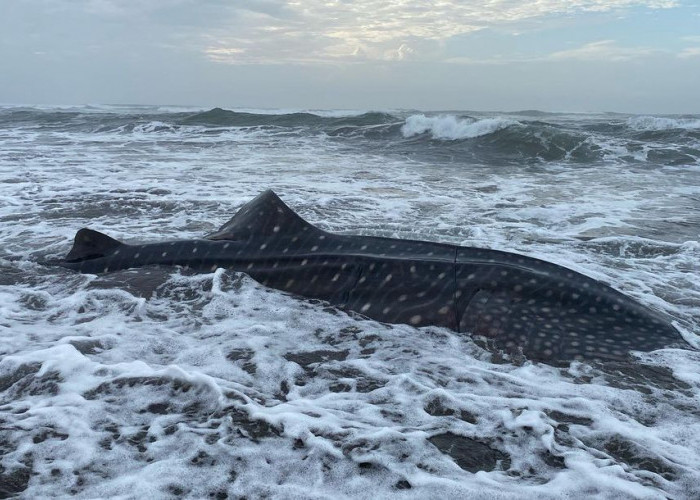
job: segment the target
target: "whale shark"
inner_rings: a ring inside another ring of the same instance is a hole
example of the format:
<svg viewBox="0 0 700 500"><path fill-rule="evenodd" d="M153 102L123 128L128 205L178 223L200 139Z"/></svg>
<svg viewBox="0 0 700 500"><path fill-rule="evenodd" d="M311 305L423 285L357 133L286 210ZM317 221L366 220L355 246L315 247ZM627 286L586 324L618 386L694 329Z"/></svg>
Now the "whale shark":
<svg viewBox="0 0 700 500"><path fill-rule="evenodd" d="M146 266L179 266L196 271L211 272L219 268L242 272L263 285L302 297L323 300L340 309L353 312L384 323L443 327L485 340L487 345L504 353L520 355L532 360L556 365L578 360L621 360L627 358L630 351L651 351L684 341L666 316L646 307L604 283L562 266L518 253L425 241L339 234L324 231L307 222L289 207L272 190L267 190L240 208L236 214L217 231L199 239L136 244L123 243L100 232L85 228L78 231L72 248L59 265L84 273L98 274Z"/></svg>

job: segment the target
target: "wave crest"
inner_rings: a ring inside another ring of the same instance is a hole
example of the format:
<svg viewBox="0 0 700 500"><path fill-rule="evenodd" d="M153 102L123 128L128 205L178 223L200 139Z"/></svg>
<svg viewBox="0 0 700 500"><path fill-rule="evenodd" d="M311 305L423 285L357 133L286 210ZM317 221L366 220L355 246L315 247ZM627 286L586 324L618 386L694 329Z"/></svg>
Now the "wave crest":
<svg viewBox="0 0 700 500"><path fill-rule="evenodd" d="M631 128L640 131L660 131L676 129L686 129L684 130L700 129L700 119L694 118L675 118L648 116L637 116L628 119L627 125Z"/></svg>
<svg viewBox="0 0 700 500"><path fill-rule="evenodd" d="M514 125L519 125L518 121L502 118L490 118L478 120L467 118L459 118L453 115L443 115L431 117L421 114L408 116L401 129L402 135L407 138L429 132L434 139L449 140L456 140L472 138L488 135Z"/></svg>
<svg viewBox="0 0 700 500"><path fill-rule="evenodd" d="M257 113L227 110L220 108L215 108L210 110L194 114L186 117L182 120L183 124L224 127L249 127L266 126L289 127L314 127L337 126L366 126L384 124L398 120L388 113L378 112L367 112L359 114L349 114L342 112L316 114L309 112L270 113Z"/></svg>

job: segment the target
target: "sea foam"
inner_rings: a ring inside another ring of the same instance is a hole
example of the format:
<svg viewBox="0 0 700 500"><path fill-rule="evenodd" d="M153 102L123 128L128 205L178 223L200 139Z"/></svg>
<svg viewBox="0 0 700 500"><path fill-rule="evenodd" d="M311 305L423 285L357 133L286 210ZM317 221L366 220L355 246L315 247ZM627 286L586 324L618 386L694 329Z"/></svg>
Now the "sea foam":
<svg viewBox="0 0 700 500"><path fill-rule="evenodd" d="M427 116L422 114L407 117L401 131L405 138L429 132L434 139L449 140L455 140L473 138L490 134L511 126L518 125L518 121L501 118L489 118L478 120L467 118L459 118L453 115Z"/></svg>
<svg viewBox="0 0 700 500"><path fill-rule="evenodd" d="M627 122L628 126L633 129L643 131L657 131L677 129L685 129L687 130L700 129L700 119L694 118L674 118L651 116L637 116L630 118Z"/></svg>
<svg viewBox="0 0 700 500"><path fill-rule="evenodd" d="M674 319L691 343L700 331L698 267L698 146L693 131L679 144L675 132L629 141L626 118L542 115L499 133L506 121L492 115L424 116L422 134L406 141L400 127L421 122L416 112L342 120L343 125L366 133L330 136L342 121L313 115L287 117L290 126L258 126L277 117L249 116L254 126L184 123L187 113L112 109L87 113L0 109L0 416L0 495L24 498L468 498L700 498L699 352L669 348L611 365L575 363L568 368L498 358L464 334L433 328L385 325L263 287L244 275L223 270L195 276L171 268L134 270L98 276L80 275L36 262L66 255L77 228L92 227L125 242L198 238L215 230L262 189L273 188L305 218L327 231L428 240L514 251L555 262L606 282ZM496 134L473 140L435 143L431 138L441 125L453 135L488 133L490 123ZM605 152L578 164L564 155L591 142ZM695 164L655 160L646 151L685 153Z"/></svg>

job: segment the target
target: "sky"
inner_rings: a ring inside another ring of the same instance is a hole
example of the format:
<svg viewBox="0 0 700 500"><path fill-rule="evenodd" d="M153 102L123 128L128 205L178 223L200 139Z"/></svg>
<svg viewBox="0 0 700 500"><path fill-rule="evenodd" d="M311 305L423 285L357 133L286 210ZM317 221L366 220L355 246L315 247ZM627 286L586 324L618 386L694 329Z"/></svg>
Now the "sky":
<svg viewBox="0 0 700 500"><path fill-rule="evenodd" d="M479 110L610 111L638 113L700 113L700 0L144 0L0 0L0 104L152 104L234 108Z"/></svg>

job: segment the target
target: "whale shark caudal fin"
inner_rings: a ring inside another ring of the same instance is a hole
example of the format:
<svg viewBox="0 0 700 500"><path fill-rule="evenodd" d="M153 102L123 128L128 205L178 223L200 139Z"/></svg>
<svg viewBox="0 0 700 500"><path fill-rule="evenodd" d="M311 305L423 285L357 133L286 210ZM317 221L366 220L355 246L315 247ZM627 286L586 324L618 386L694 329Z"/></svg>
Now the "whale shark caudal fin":
<svg viewBox="0 0 700 500"><path fill-rule="evenodd" d="M83 228L76 233L73 246L65 259L68 262L74 262L96 258L105 256L124 244L100 232L85 228Z"/></svg>
<svg viewBox="0 0 700 500"><path fill-rule="evenodd" d="M235 215L217 231L206 236L207 239L216 240L225 240L244 241L256 238L272 238L285 235L298 235L304 233L309 234L313 232L322 233L322 231L304 220L290 208L271 190L266 190L255 198L241 207Z"/></svg>

